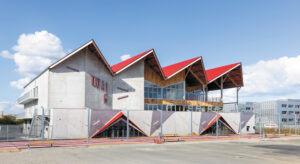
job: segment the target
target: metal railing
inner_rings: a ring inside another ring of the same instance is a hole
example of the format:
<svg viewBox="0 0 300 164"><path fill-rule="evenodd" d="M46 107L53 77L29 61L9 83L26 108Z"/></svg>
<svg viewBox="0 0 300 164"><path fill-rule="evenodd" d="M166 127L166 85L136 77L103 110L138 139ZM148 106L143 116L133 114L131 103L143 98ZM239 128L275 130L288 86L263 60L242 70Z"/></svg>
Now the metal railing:
<svg viewBox="0 0 300 164"><path fill-rule="evenodd" d="M17 99L19 100L17 100L19 104L24 104L32 101L37 99L38 97L38 87L36 87L34 88L28 92L27 92L19 98Z"/></svg>

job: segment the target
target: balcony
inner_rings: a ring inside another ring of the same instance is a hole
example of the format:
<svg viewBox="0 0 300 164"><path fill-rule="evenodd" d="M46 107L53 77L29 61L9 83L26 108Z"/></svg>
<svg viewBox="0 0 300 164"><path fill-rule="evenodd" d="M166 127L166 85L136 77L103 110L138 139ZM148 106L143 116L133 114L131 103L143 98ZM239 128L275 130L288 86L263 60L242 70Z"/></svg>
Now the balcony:
<svg viewBox="0 0 300 164"><path fill-rule="evenodd" d="M35 87L35 88L28 92L27 92L19 98L18 99L18 103L21 104L25 104L33 101L38 99L38 87Z"/></svg>
<svg viewBox="0 0 300 164"><path fill-rule="evenodd" d="M223 106L223 103L220 101L216 101L220 99L212 99L209 101L205 101L189 100L175 100L159 99L152 99L146 98L145 100L144 98L144 103L149 104L168 104L181 105L198 106L207 106L205 107L212 106L219 106L219 107Z"/></svg>

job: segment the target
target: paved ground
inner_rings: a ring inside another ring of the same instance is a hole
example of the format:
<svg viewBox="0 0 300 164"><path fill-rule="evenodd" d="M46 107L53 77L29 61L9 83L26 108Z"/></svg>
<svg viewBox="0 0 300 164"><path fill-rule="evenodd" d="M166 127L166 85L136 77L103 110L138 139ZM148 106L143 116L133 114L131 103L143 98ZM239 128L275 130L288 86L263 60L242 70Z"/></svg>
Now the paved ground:
<svg viewBox="0 0 300 164"><path fill-rule="evenodd" d="M184 142L186 143L171 143L159 145L157 144L142 144L120 145L106 145L86 147L43 148L29 149L31 150L24 149L20 152L0 153L1 163L41 163L45 164L50 163L70 163L74 164L79 163L174 163L203 163L207 164L214 163L231 164L250 163L260 164L295 163L300 163L300 158L299 154L300 150L300 139L267 139L263 140L255 139L250 140L218 141Z"/></svg>

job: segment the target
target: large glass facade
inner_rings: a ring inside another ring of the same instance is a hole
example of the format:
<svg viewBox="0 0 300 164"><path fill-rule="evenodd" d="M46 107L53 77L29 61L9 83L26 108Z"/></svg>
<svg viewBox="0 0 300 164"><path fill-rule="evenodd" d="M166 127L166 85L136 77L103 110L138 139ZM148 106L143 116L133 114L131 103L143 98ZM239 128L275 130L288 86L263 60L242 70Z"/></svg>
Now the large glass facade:
<svg viewBox="0 0 300 164"><path fill-rule="evenodd" d="M198 111L202 112L200 111L205 111L205 107L203 105L202 107L200 106L183 105L167 104L144 104L144 109L147 110L155 111L159 110L168 111ZM208 108L208 110L212 110L212 108Z"/></svg>
<svg viewBox="0 0 300 164"><path fill-rule="evenodd" d="M186 92L186 100L193 100L200 101L204 101L204 95L203 90L197 90L190 92Z"/></svg>
<svg viewBox="0 0 300 164"><path fill-rule="evenodd" d="M145 98L157 99L161 99L178 100L184 100L185 98L185 82L182 82L165 87L161 87L150 82L145 80L144 89L145 89L144 94Z"/></svg>

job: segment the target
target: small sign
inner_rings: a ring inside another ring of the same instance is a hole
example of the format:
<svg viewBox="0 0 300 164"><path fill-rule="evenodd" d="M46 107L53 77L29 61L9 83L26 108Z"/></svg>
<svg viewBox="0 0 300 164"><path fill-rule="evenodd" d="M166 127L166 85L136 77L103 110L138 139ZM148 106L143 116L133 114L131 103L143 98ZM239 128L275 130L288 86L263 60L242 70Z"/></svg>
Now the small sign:
<svg viewBox="0 0 300 164"><path fill-rule="evenodd" d="M277 128L278 127L277 124L266 124L265 123L264 128Z"/></svg>

